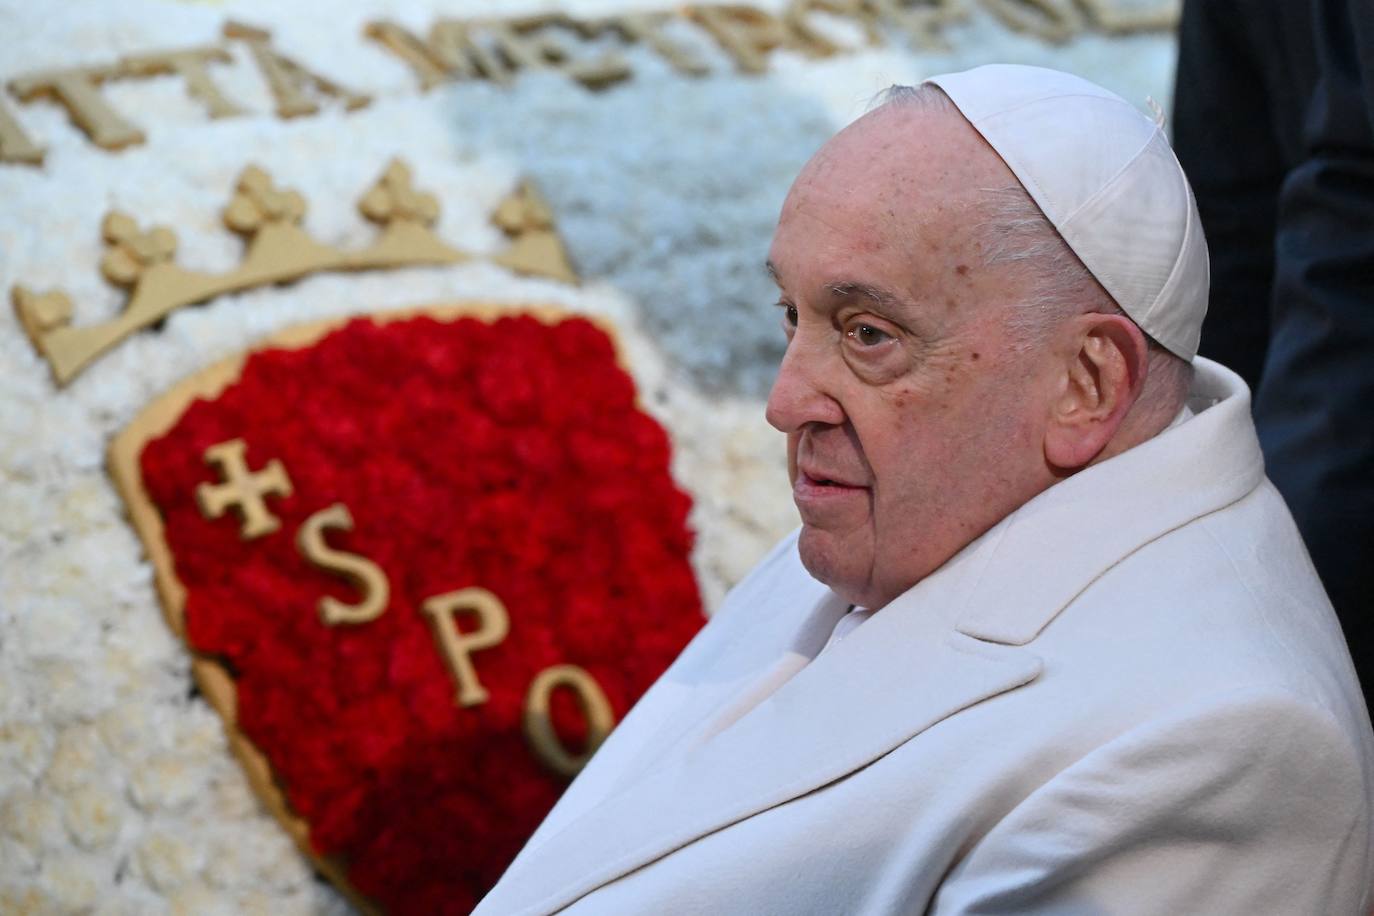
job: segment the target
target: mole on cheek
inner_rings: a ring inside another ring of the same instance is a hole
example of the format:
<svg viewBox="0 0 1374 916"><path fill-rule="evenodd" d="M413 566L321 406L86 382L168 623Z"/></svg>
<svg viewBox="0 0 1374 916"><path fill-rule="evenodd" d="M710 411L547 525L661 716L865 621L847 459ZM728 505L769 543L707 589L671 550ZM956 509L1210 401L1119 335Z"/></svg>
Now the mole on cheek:
<svg viewBox="0 0 1374 916"><path fill-rule="evenodd" d="M960 264L955 267L956 272L961 276L967 277L971 269L965 264Z"/></svg>
<svg viewBox="0 0 1374 916"><path fill-rule="evenodd" d="M971 359L974 361L978 361L980 358L980 353L976 352L972 352Z"/></svg>

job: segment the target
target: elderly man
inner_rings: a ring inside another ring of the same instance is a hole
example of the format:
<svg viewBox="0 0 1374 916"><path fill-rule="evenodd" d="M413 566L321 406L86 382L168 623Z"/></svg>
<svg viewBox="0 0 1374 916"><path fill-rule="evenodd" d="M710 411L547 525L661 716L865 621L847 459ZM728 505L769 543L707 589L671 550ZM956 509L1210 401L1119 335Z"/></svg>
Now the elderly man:
<svg viewBox="0 0 1374 916"><path fill-rule="evenodd" d="M1194 357L1207 291L1207 257L1190 191L1159 128L1122 100L1079 78L1034 68L995 66L942 77L897 95L831 140L806 167L787 196L770 255L788 347L768 407L768 420L785 433L801 526L760 564L600 750L477 912L482 913L1365 913L1370 907L1373 736L1339 629L1282 500L1265 478L1243 383L1227 369Z"/></svg>

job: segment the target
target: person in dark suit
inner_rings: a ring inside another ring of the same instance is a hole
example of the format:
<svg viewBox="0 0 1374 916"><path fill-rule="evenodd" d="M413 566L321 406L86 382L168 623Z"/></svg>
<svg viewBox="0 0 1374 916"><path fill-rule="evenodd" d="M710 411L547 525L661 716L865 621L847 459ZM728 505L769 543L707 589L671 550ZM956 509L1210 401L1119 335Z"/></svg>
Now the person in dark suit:
<svg viewBox="0 0 1374 916"><path fill-rule="evenodd" d="M1195 191L1213 262L1210 309L1203 326L1201 353L1236 370L1254 390L1254 412L1269 475L1288 502L1345 631L1369 703L1374 689L1374 5L1366 0L1186 0L1182 16L1174 112L1175 149Z"/></svg>

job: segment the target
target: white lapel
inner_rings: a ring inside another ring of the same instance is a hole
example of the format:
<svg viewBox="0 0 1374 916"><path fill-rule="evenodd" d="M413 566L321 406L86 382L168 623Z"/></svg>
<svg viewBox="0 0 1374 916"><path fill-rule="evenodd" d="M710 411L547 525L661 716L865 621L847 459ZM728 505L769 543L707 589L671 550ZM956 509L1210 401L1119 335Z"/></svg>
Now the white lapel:
<svg viewBox="0 0 1374 916"><path fill-rule="evenodd" d="M761 656L770 660L725 685L698 686L699 697L692 707L693 716L667 726L675 736L643 757L648 761L661 760L667 750L700 744L726 729L783 686L818 654L849 605L824 586L811 580L817 588L808 591L815 595L809 608L779 633L775 630L771 644L748 649L763 649ZM737 640L744 648L748 636Z"/></svg>
<svg viewBox="0 0 1374 916"><path fill-rule="evenodd" d="M1263 459L1251 418L1249 392L1238 376L1216 363L1199 357L1195 362L1196 377L1190 395L1202 409L1196 416L1144 443L1049 488L1014 512L987 534L989 560L1001 574L980 576L957 624L960 631L981 639L1009 645L1024 645L1032 641L1055 616L1106 571L1133 552L1166 533L1242 499L1264 481Z"/></svg>
<svg viewBox="0 0 1374 916"><path fill-rule="evenodd" d="M521 863L529 852L678 747L698 742L732 722L807 663L817 652L848 605L804 572L795 554L795 533L766 558L713 620L626 716L542 823L513 865ZM782 619L771 620L760 614L760 595L773 595ZM733 613L738 613L738 621L725 620Z"/></svg>
<svg viewBox="0 0 1374 916"><path fill-rule="evenodd" d="M797 797L847 775L957 711L1034 679L1040 671L1040 660L1027 650L988 645L954 631L947 614L931 613L931 606L947 606L965 586L959 564L950 563L807 665L751 709L741 709L742 693L713 692L709 709L673 741L667 764L644 772L600 802L526 848L477 912L536 914L553 913L591 891L702 836ZM819 651L818 626L810 633L798 632L783 654ZM814 624L822 616L832 625L838 614L833 598L805 617ZM760 673L751 686L777 673L776 662Z"/></svg>

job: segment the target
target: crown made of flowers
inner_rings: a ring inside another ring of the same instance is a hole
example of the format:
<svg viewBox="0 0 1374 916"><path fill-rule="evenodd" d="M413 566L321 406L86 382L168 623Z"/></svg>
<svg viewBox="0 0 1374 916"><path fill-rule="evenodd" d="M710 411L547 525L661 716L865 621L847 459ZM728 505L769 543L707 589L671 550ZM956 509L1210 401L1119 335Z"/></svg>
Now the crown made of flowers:
<svg viewBox="0 0 1374 916"><path fill-rule="evenodd" d="M307 202L297 191L278 188L265 170L250 165L239 176L232 199L223 212L224 224L246 240L240 265L227 273L213 274L185 269L176 263L177 235L165 225L142 229L131 215L116 211L108 213L101 226L107 249L99 265L106 280L130 291L123 310L114 320L73 327L71 299L59 289L39 294L17 284L12 290L12 301L20 322L37 351L47 360L58 386L66 385L103 353L179 308L235 292L297 280L320 272L398 269L408 267L458 264L478 257L445 244L432 230L440 209L435 195L414 188L410 168L394 158L378 181L358 200L361 215L381 228L373 244L359 250L343 250L319 243L301 228ZM555 229L551 211L531 183L524 182L497 206L491 218L510 240L505 251L486 259L519 273L573 283L578 281Z"/></svg>

